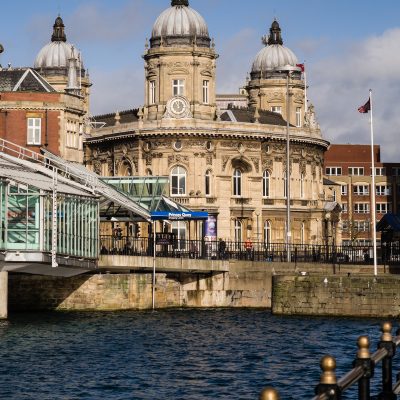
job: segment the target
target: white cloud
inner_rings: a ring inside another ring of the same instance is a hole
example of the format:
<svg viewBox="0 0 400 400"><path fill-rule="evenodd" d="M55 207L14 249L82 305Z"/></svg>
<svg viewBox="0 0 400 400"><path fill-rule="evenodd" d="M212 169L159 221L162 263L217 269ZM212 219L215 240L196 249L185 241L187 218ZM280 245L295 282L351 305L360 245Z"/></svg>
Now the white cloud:
<svg viewBox="0 0 400 400"><path fill-rule="evenodd" d="M366 144L370 143L369 119L366 115L357 113L358 107L364 104L368 99L368 89L373 88L375 144L380 144L383 151L382 161L393 161L398 160L398 150L393 145L396 141L400 126L400 114L396 109L399 99L400 75L400 53L397 48L400 40L400 29L391 29L379 36L375 36L358 43L352 43L344 48L341 53L310 66L309 74L310 80L310 96L316 107L324 137L334 143L359 143Z"/></svg>

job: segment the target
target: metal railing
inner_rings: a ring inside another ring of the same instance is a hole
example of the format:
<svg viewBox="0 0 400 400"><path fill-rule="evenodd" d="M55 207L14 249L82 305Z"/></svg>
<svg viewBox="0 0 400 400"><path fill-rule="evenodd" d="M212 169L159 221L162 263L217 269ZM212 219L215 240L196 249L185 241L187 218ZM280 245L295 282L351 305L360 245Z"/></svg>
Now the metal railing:
<svg viewBox="0 0 400 400"><path fill-rule="evenodd" d="M372 398L382 400L396 400L400 392L400 374L397 374L396 381L393 385L393 358L400 343L400 329L397 330L396 337L392 337L392 325L388 322L384 322L381 327L382 334L378 344L378 348L372 355L370 352L370 342L368 336L360 336L357 341L358 349L356 356L353 362L353 368L340 379L336 379L336 360L332 357L328 355L322 358L320 364L322 371L320 382L315 389L316 395L311 400L341 400L344 392L351 387L356 384L358 385L358 400L368 400ZM374 376L374 372L380 362L382 374L377 396L371 397L371 381ZM279 392L273 388L269 387L262 391L259 397L260 400L280 400Z"/></svg>
<svg viewBox="0 0 400 400"><path fill-rule="evenodd" d="M191 258L215 260L243 260L261 262L287 262L287 246L283 243L245 242L225 241L221 240L216 241L175 239L169 244L156 244L156 256L172 258ZM311 263L350 264L373 264L373 246L330 246L320 245L290 244L289 249L291 262L296 263L306 262ZM100 254L114 255L153 255L153 240L148 238L101 236ZM390 248L390 252L378 251L378 262L385 264L400 264L400 246Z"/></svg>

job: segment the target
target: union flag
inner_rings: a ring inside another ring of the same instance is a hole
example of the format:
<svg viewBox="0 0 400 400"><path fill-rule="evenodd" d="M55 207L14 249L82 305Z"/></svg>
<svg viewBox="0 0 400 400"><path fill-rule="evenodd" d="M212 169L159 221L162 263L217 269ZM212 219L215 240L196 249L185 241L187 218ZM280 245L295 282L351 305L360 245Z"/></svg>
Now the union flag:
<svg viewBox="0 0 400 400"><path fill-rule="evenodd" d="M367 113L369 112L371 108L370 99L364 104L364 105L358 108L358 112L363 113Z"/></svg>
<svg viewBox="0 0 400 400"><path fill-rule="evenodd" d="M301 68L302 73L306 72L305 71L305 64L296 64L297 67Z"/></svg>

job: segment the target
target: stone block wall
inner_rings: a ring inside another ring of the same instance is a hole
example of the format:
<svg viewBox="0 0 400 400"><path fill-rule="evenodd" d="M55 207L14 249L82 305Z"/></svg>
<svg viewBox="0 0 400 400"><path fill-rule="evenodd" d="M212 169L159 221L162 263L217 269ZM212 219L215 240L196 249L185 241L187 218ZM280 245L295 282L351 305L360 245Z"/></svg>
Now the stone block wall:
<svg viewBox="0 0 400 400"><path fill-rule="evenodd" d="M276 314L299 315L342 316L371 317L400 317L400 277L391 275L381 276L338 276L332 275L298 276L278 275L273 277L272 311Z"/></svg>

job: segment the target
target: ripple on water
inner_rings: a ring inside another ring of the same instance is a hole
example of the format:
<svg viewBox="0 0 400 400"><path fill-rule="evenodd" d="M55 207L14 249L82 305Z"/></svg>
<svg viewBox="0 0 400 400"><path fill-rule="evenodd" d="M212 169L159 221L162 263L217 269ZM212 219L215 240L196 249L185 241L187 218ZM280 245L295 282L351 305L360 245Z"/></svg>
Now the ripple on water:
<svg viewBox="0 0 400 400"><path fill-rule="evenodd" d="M338 376L347 372L355 355L357 337L361 334L369 334L375 347L379 336L379 320L321 318L276 317L264 310L238 309L191 310L184 309L149 312L91 313L40 313L11 315L9 321L0 322L0 399L71 400L78 399L183 399L187 400L218 399L257 399L261 389L269 384L278 387L283 399L311 399L320 374L319 359L328 352L338 359ZM346 397L354 398L354 391Z"/></svg>

